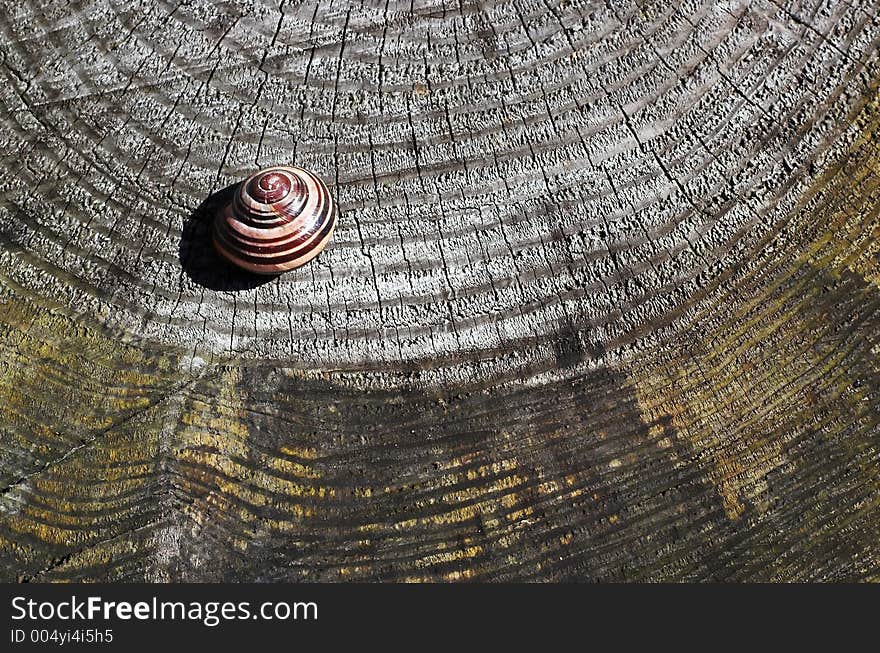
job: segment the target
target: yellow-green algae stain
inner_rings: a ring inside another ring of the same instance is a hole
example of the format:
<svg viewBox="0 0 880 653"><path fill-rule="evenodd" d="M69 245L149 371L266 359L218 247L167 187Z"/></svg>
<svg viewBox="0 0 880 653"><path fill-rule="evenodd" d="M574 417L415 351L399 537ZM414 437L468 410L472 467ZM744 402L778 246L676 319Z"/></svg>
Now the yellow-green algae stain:
<svg viewBox="0 0 880 653"><path fill-rule="evenodd" d="M6 579L36 577L82 553L76 564L82 567L107 565L111 556L123 560L132 553L134 544L116 541L122 534L138 530L156 518L152 496L155 484L162 401L177 390L183 381L174 352L157 349L147 352L133 344L126 344L97 327L88 326L34 303L5 283L0 286L0 446L4 452L0 469L0 555Z"/></svg>
<svg viewBox="0 0 880 653"><path fill-rule="evenodd" d="M739 520L750 505L758 516L780 499L767 485L770 474L795 468L798 463L786 453L818 430L826 441L836 441L856 462L876 424L876 407L869 402L870 381L880 370L877 363L880 254L880 96L875 95L854 120L862 135L844 156L805 194L786 231L790 237L761 270L765 278L743 274L731 284L712 293L682 329L683 337L641 360L630 376L659 446L670 446L670 430L660 425L671 422L673 434L690 446L718 494L728 519ZM880 489L877 466L859 464L861 481ZM854 508L859 515L877 508L877 499Z"/></svg>

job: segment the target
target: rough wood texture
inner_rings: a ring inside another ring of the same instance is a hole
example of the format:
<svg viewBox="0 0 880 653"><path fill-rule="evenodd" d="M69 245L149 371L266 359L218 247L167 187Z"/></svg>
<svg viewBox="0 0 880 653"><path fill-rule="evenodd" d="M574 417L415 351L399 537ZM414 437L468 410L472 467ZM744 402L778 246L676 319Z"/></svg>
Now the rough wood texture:
<svg viewBox="0 0 880 653"><path fill-rule="evenodd" d="M382 2L3 1L0 11L0 409L0 567L3 579L217 580L458 579L880 580L880 328L880 97L877 89L880 24L877 1L642 2L557 0ZM324 174L342 208L334 242L314 263L275 279L253 279L222 265L210 251L206 218L236 180L276 162L299 165Z"/></svg>

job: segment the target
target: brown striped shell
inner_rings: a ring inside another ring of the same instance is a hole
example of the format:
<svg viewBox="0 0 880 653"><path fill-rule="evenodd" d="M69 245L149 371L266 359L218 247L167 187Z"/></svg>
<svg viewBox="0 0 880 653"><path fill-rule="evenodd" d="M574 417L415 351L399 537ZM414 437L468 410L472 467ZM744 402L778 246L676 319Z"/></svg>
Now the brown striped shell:
<svg viewBox="0 0 880 653"><path fill-rule="evenodd" d="M338 212L336 204L323 181L316 175L301 168L290 166L277 166L258 171L240 183L231 202L220 210L215 219L213 231L213 243L219 254L236 266L255 273L271 275L287 271L305 264L320 253L332 237Z"/></svg>

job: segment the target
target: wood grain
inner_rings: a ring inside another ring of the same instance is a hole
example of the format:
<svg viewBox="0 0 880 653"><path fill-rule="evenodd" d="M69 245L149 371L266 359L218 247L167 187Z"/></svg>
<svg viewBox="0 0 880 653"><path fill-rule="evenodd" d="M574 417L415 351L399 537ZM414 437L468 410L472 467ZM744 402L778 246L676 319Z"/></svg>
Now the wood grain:
<svg viewBox="0 0 880 653"><path fill-rule="evenodd" d="M0 569L4 580L880 580L880 363L880 147L877 2L647 2L546 0L346 3L74 0L0 3ZM239 179L274 163L302 166L326 178L341 210L333 242L313 263L276 278L254 279L221 262L210 248L210 218Z"/></svg>

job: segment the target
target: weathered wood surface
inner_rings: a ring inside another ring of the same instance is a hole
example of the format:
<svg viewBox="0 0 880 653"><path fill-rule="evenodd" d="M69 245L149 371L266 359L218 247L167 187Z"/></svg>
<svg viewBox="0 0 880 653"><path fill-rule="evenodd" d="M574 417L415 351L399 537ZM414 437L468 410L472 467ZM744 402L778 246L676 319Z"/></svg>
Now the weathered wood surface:
<svg viewBox="0 0 880 653"><path fill-rule="evenodd" d="M596 579L779 580L880 579L880 433L878 429L880 129L878 2L598 2L559 0L385 2L3 1L0 13L0 305L0 568L4 580ZM343 209L334 242L313 265L259 283L220 264L205 245L206 219L219 192L257 167L290 162L324 174Z"/></svg>

